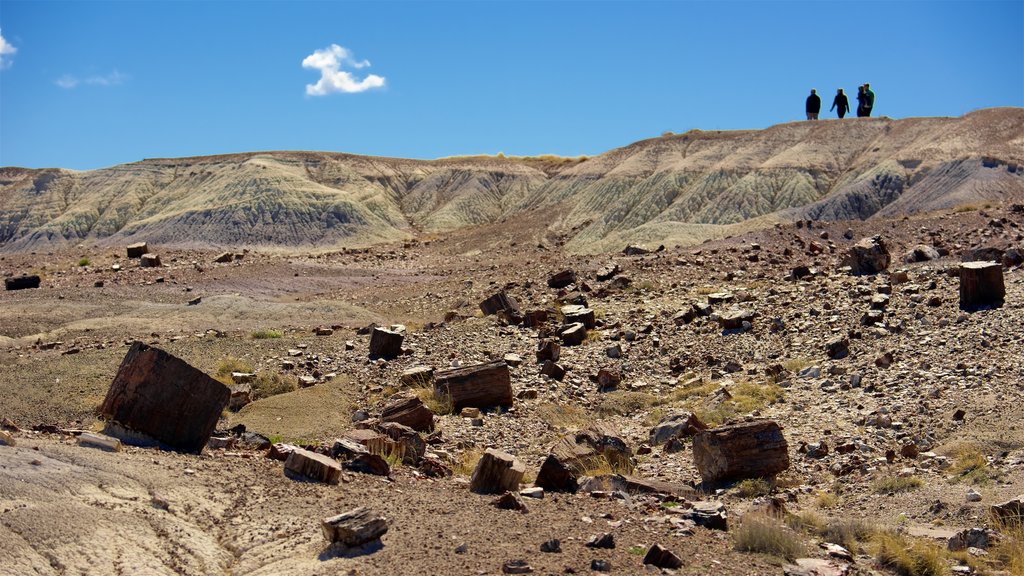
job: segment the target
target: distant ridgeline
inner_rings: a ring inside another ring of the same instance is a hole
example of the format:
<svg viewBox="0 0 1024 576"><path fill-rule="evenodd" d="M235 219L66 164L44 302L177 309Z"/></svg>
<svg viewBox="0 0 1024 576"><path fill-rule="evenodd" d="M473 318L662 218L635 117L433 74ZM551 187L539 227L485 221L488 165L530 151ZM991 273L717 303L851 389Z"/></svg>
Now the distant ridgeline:
<svg viewBox="0 0 1024 576"><path fill-rule="evenodd" d="M641 141L591 158L527 157L460 157L425 161L314 152L268 152L174 159L155 159L84 172L50 169L0 168L0 251L23 250L91 242L103 245L139 241L185 247L341 247L396 241L424 232L439 232L498 221L524 211L543 208L551 215L550 230L568 236L567 249L589 253L620 249L628 243L689 244L730 233L800 219L853 219L884 218L965 205L1024 197L1024 108L983 109L960 118L868 118L790 123L752 131L693 131Z"/></svg>

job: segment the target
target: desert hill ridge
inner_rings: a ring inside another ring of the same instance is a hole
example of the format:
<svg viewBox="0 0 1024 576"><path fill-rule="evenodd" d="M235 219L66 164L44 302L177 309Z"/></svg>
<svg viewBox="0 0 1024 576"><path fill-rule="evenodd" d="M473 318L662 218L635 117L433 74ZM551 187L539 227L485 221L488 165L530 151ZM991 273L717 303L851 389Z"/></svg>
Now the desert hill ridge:
<svg viewBox="0 0 1024 576"><path fill-rule="evenodd" d="M844 220L892 217L976 203L1024 197L1024 108L995 108L976 111L958 118L865 118L786 123L760 130L692 131L639 141L590 158L470 156L423 160L363 156L330 152L254 152L198 157L153 159L82 172L59 169L0 168L0 251L16 251L90 242L102 245L138 240L184 247L275 247L280 249L368 245L497 222L527 213L546 222L547 229L566 238L566 249L579 252L615 251L628 243L688 244L742 230L800 219Z"/></svg>

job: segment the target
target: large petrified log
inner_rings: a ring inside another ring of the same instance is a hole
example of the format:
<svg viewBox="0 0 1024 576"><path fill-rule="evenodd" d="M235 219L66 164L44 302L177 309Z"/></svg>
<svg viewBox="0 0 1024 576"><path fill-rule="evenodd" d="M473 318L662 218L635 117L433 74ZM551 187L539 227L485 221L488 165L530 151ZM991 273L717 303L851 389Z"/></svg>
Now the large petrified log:
<svg viewBox="0 0 1024 576"><path fill-rule="evenodd" d="M288 455L284 466L285 470L313 480L330 484L338 484L341 476L341 468L339 463L330 457L297 447Z"/></svg>
<svg viewBox="0 0 1024 576"><path fill-rule="evenodd" d="M144 434L172 448L188 452L200 452L206 444L230 396L229 388L182 360L159 349L135 341L126 355L99 410L102 416L132 431Z"/></svg>
<svg viewBox="0 0 1024 576"><path fill-rule="evenodd" d="M378 539L388 531L388 523L386 518L365 507L359 507L336 516L324 519L322 523L322 529L325 539L333 543L338 543L351 547L358 546Z"/></svg>
<svg viewBox="0 0 1024 576"><path fill-rule="evenodd" d="M700 432L694 437L693 448L695 462L704 481L708 483L749 478L769 478L789 467L788 445L778 424L770 420L756 420L723 426Z"/></svg>
<svg viewBox="0 0 1024 576"><path fill-rule="evenodd" d="M389 400L382 411L380 420L384 422L396 422L418 431L432 432L434 428L434 413L417 397L413 395L398 395Z"/></svg>
<svg viewBox="0 0 1024 576"><path fill-rule="evenodd" d="M404 336L401 332L394 331L378 327L372 329L369 347L369 356L372 358L395 358L400 355Z"/></svg>
<svg viewBox="0 0 1024 576"><path fill-rule="evenodd" d="M131 244L126 247L127 258L142 258L140 257L149 252L147 242L141 242L139 243Z"/></svg>
<svg viewBox="0 0 1024 576"><path fill-rule="evenodd" d="M473 472L470 481L470 491L483 494L496 493L500 494L507 491L514 492L519 490L519 485L525 473L525 466L514 457L504 451L493 449L487 449L481 458Z"/></svg>
<svg viewBox="0 0 1024 576"><path fill-rule="evenodd" d="M41 281L40 275L23 275L22 276L10 277L4 279L5 289L9 291L35 288L39 288Z"/></svg>
<svg viewBox="0 0 1024 576"><path fill-rule="evenodd" d="M872 275L886 270L890 263L890 254L886 245L879 234L870 238L864 238L850 248L847 257L847 262L850 266L853 275Z"/></svg>
<svg viewBox="0 0 1024 576"><path fill-rule="evenodd" d="M1003 305L1005 297L1005 288L1001 263L977 261L975 262L967 262L960 265L960 285L959 289L960 303L960 308L966 310L973 310L984 307L999 307Z"/></svg>
<svg viewBox="0 0 1024 576"><path fill-rule="evenodd" d="M465 407L486 408L496 406L512 406L513 398L510 373L507 364L503 359L477 365L455 368L437 372L434 385L437 393L449 396L452 400L454 412L459 412Z"/></svg>
<svg viewBox="0 0 1024 576"><path fill-rule="evenodd" d="M500 312L506 312L513 315L518 315L520 311L519 306L516 300L505 292L501 291L480 302L479 306L484 315L491 315Z"/></svg>

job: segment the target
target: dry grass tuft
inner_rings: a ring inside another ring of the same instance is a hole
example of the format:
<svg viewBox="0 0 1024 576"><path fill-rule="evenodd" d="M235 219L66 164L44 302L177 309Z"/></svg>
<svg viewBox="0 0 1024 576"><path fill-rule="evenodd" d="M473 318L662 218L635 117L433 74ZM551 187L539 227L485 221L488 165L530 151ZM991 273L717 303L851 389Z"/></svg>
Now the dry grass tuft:
<svg viewBox="0 0 1024 576"><path fill-rule="evenodd" d="M227 356L218 361L216 368L216 376L225 376L230 377L232 372L252 373L253 369L252 364L247 361L231 356Z"/></svg>
<svg viewBox="0 0 1024 576"><path fill-rule="evenodd" d="M450 395L439 392L431 385L428 382L427 385L419 387L413 389L414 394L435 414L439 415L452 414L454 410L454 406L453 401Z"/></svg>
<svg viewBox="0 0 1024 576"><path fill-rule="evenodd" d="M803 554L804 546L796 533L764 514L749 514L744 516L740 525L733 533L735 549L741 551L765 553L792 561Z"/></svg>
<svg viewBox="0 0 1024 576"><path fill-rule="evenodd" d="M923 486L923 480L916 476L908 476L904 477L896 476L887 476L875 480L871 485L873 492L880 494L886 494L899 493L917 489Z"/></svg>
<svg viewBox="0 0 1024 576"><path fill-rule="evenodd" d="M871 546L877 561L880 565L902 576L942 576L948 573L947 565L949 556L947 551L935 544L911 540L895 533L882 531L875 533L871 540Z"/></svg>
<svg viewBox="0 0 1024 576"><path fill-rule="evenodd" d="M757 479L746 479L738 483L734 488L736 496L743 498L752 498L761 496L765 496L771 493L773 489L773 485L770 481L759 478Z"/></svg>
<svg viewBox="0 0 1024 576"><path fill-rule="evenodd" d="M453 467L453 474L461 476L471 476L483 454L485 450L477 447L473 447L465 450L460 454L458 462Z"/></svg>
<svg viewBox="0 0 1024 576"><path fill-rule="evenodd" d="M262 372L257 375L255 380L252 385L252 391L253 399L256 400L294 391L298 388L298 380L296 376L267 372Z"/></svg>
<svg viewBox="0 0 1024 576"><path fill-rule="evenodd" d="M266 329L263 329L252 332L250 336L253 339L271 339L282 338L284 334L280 330Z"/></svg>
<svg viewBox="0 0 1024 576"><path fill-rule="evenodd" d="M584 428L592 423L592 418L582 409L575 405L571 404L543 403L536 407L537 414L541 421L546 423L553 428L564 428L572 430L576 430Z"/></svg>

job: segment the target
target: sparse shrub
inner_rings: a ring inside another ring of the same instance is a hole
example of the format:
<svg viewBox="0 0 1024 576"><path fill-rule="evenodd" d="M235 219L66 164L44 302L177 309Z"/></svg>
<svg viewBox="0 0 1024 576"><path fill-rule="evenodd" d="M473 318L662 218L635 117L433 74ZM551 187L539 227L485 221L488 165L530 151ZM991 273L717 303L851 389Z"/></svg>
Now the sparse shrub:
<svg viewBox="0 0 1024 576"><path fill-rule="evenodd" d="M791 372L796 373L803 369L813 365L813 360L806 358L792 358L782 362L782 366L787 370Z"/></svg>
<svg viewBox="0 0 1024 576"><path fill-rule="evenodd" d="M763 514L754 513L743 516L740 526L733 533L735 549L741 551L765 553L792 561L803 553L804 547L797 534L770 517Z"/></svg>
<svg viewBox="0 0 1024 576"><path fill-rule="evenodd" d="M450 414L455 410L451 396L437 391L433 386L428 384L428 385L420 387L414 389L414 394L434 413L439 415Z"/></svg>
<svg viewBox="0 0 1024 576"><path fill-rule="evenodd" d="M255 380L252 385L252 391L254 400L294 391L298 388L298 381L297 377L290 375L283 375L272 372L262 372L257 375Z"/></svg>
<svg viewBox="0 0 1024 576"><path fill-rule="evenodd" d="M824 491L818 493L815 499L815 503L818 508L825 509L834 508L839 505L840 500L839 496L831 492Z"/></svg>
<svg viewBox="0 0 1024 576"><path fill-rule="evenodd" d="M765 407L776 402L783 397L783 389L777 385L772 383L763 384L752 381L741 381L729 390L732 395L732 401L741 413L748 413Z"/></svg>
<svg viewBox="0 0 1024 576"><path fill-rule="evenodd" d="M90 264L90 259L86 257L82 257L78 262L78 266L81 267L89 266Z"/></svg>
<svg viewBox="0 0 1024 576"><path fill-rule="evenodd" d="M579 429L585 427L592 422L592 418L588 416L586 412L574 404L562 403L543 403L536 407L538 416L542 421L555 428Z"/></svg>
<svg viewBox="0 0 1024 576"><path fill-rule="evenodd" d="M951 452L954 462L949 469L953 476L954 481L984 486L989 484L991 480L997 477L998 473L990 468L986 457L977 445L969 443L964 443L956 445Z"/></svg>
<svg viewBox="0 0 1024 576"><path fill-rule="evenodd" d="M484 453L484 449L473 447L465 450L460 454L458 462L453 467L453 473L460 476L471 476L479 461Z"/></svg>
<svg viewBox="0 0 1024 576"><path fill-rule="evenodd" d="M614 391L602 395L601 401L597 407L597 411L600 416L605 417L612 415L626 416L657 405L658 403L658 398L651 394L645 392L629 391Z"/></svg>
<svg viewBox="0 0 1024 576"><path fill-rule="evenodd" d="M216 367L216 376L226 376L230 377L233 372L251 373L253 369L252 365L247 361L231 356L226 356L219 361Z"/></svg>
<svg viewBox="0 0 1024 576"><path fill-rule="evenodd" d="M274 339L283 337L283 332L278 330L270 329L261 329L251 333L251 339Z"/></svg>
<svg viewBox="0 0 1024 576"><path fill-rule="evenodd" d="M811 510L806 510L795 514L788 514L785 518L785 524L794 530L812 535L816 535L826 527L826 519L816 512Z"/></svg>
<svg viewBox="0 0 1024 576"><path fill-rule="evenodd" d="M1011 574L1024 574L1024 518L1019 518L1004 520L997 519L992 522L993 528L999 533L1000 537L996 544L990 550L990 555L1007 571Z"/></svg>
<svg viewBox="0 0 1024 576"><path fill-rule="evenodd" d="M861 543L869 540L875 530L871 525L862 520L856 519L839 519L828 522L816 532L820 538L828 542L838 544L855 554L861 550Z"/></svg>
<svg viewBox="0 0 1024 576"><path fill-rule="evenodd" d="M735 492L738 497L745 498L753 498L770 494L773 488L772 484L767 480L759 478L755 479L744 479L735 486Z"/></svg>
<svg viewBox="0 0 1024 576"><path fill-rule="evenodd" d="M872 489L875 493L882 494L888 494L904 492L920 488L923 484L923 480L916 476L886 476L875 480L872 484Z"/></svg>
<svg viewBox="0 0 1024 576"><path fill-rule="evenodd" d="M638 556L644 556L647 552L647 548L643 546L635 545L627 549L628 554Z"/></svg>
<svg viewBox="0 0 1024 576"><path fill-rule="evenodd" d="M946 552L935 544L917 541L912 541L905 537L891 532L883 531L875 533L871 542L875 557L880 565L895 572L901 576L941 576L947 573Z"/></svg>

